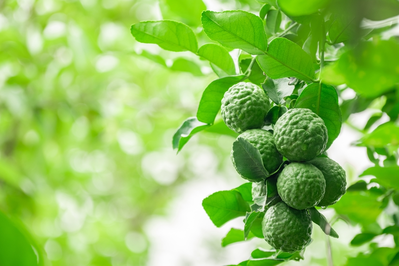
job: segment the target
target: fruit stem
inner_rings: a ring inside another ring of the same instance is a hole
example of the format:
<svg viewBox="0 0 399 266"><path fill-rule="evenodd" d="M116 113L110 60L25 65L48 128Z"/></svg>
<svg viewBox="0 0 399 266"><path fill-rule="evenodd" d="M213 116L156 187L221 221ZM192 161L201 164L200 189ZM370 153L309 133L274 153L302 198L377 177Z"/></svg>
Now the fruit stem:
<svg viewBox="0 0 399 266"><path fill-rule="evenodd" d="M322 37L319 43L320 62L320 75L322 71L322 70L324 66L324 62L325 46L326 38L325 34L327 33L325 31L324 18L321 24ZM320 77L320 83L322 82L321 78L321 74Z"/></svg>
<svg viewBox="0 0 399 266"><path fill-rule="evenodd" d="M330 237L329 235L326 235L326 242L327 262L328 266L334 266L334 264L332 256L332 251ZM329 224L332 226L338 219L340 217L337 217L336 215L331 219Z"/></svg>
<svg viewBox="0 0 399 266"><path fill-rule="evenodd" d="M330 238L327 234L326 236L326 244L327 254L327 258L328 266L334 266L332 255L331 245Z"/></svg>

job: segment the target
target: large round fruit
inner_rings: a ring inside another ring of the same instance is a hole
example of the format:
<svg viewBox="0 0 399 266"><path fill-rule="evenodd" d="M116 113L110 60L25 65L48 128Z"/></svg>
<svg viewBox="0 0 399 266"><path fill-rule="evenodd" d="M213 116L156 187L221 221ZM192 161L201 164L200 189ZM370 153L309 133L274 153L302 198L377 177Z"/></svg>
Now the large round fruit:
<svg viewBox="0 0 399 266"><path fill-rule="evenodd" d="M260 129L251 129L253 130L248 130L243 133L239 135L239 137L245 139L255 147L259 151L265 168L270 174L276 171L281 164L283 160L282 156L277 150L274 142L273 135L268 131ZM233 155L231 156L234 166L236 166ZM260 181L258 180L251 180L243 176L243 178L252 181Z"/></svg>
<svg viewBox="0 0 399 266"><path fill-rule="evenodd" d="M323 121L320 117L310 110L305 108L295 108L289 110L283 115L279 119L276 123L274 129L274 137L277 149L284 156L291 161L299 162L306 161L313 159L322 152L323 152L326 146L328 138L327 129Z"/></svg>
<svg viewBox="0 0 399 266"><path fill-rule="evenodd" d="M319 202L318 206L327 206L331 205L335 203L345 194L346 190L346 174L344 170L338 163L331 159L327 157L320 157L308 162L316 167L322 172L326 182L325 194L322 200Z"/></svg>
<svg viewBox="0 0 399 266"><path fill-rule="evenodd" d="M283 169L277 180L277 191L283 201L291 207L300 210L310 208L316 206L322 199L324 197L326 182L321 171L311 164L305 163L291 163Z"/></svg>
<svg viewBox="0 0 399 266"><path fill-rule="evenodd" d="M254 84L241 82L229 88L229 89L224 95L222 101L221 112L223 120L228 127L238 133L242 133L246 130L260 128L264 125L264 119L270 107L269 99L264 90Z"/></svg>
<svg viewBox="0 0 399 266"><path fill-rule="evenodd" d="M267 210L262 223L262 227L264 238L270 245L279 250L286 252L293 252L301 250L309 244L311 240L312 226L312 222L309 214L307 210L298 210L291 208L283 202L279 202Z"/></svg>

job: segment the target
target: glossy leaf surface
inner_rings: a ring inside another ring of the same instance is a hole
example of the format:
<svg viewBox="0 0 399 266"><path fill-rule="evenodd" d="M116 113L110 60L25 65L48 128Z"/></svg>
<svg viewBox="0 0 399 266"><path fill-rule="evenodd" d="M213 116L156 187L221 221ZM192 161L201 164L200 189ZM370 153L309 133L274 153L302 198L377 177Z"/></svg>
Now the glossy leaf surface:
<svg viewBox="0 0 399 266"><path fill-rule="evenodd" d="M131 34L135 37L137 41L144 43L151 43L159 45L162 48L166 50L178 52L183 51L190 51L196 54L198 47L197 40L195 35L193 31L186 25L182 23L174 21L164 20L162 21L146 21L137 23L131 26Z"/></svg>
<svg viewBox="0 0 399 266"><path fill-rule="evenodd" d="M217 41L223 45L228 47L241 49L251 54L263 54L267 48L267 41L263 26L262 20L257 16L251 13L243 11L228 11L220 12L206 11L202 13L202 22L204 30L210 39Z"/></svg>

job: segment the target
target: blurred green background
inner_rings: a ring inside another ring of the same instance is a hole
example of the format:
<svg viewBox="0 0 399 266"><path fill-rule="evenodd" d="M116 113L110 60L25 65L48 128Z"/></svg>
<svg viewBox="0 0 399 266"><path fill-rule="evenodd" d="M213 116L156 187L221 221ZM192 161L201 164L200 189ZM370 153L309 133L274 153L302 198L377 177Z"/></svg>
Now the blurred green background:
<svg viewBox="0 0 399 266"><path fill-rule="evenodd" d="M178 55L185 59L196 60L203 68L188 67L183 58L183 67L170 62L177 56L152 45L138 44L130 34L130 25L139 21L162 19L160 5L156 0L17 0L2 0L0 4L0 209L6 216L0 224L4 227L8 218L13 220L17 228L33 239L35 250L44 265L134 265L224 265L246 259L255 246L269 247L261 239L221 249L220 240L232 226L240 228L243 221L233 221L221 229L214 228L201 206L202 199L217 190L230 189L242 183L231 164L229 154L233 138L205 133L193 138L178 156L172 149L171 142L173 134L183 120L195 114L202 91L216 77L205 63L184 53ZM362 153L346 158L340 152L360 136L345 128L342 139L334 144L331 157L350 170L349 181L365 168L366 154ZM342 237L338 240L333 239L333 253L338 265L346 260L343 255L355 255L360 248L348 248L348 243L359 230L339 221L335 227ZM315 227L314 242L307 251L307 260L300 265L326 265L325 236ZM258 9L261 5L254 1L204 1L217 9ZM3 241L0 253L12 252L19 239L12 236ZM359 159L356 170L348 167L352 157ZM190 21L194 16L187 16L187 20L195 29L197 21ZM166 62L148 52L170 58ZM21 248L19 256L27 256ZM359 149L351 148L354 155Z"/></svg>

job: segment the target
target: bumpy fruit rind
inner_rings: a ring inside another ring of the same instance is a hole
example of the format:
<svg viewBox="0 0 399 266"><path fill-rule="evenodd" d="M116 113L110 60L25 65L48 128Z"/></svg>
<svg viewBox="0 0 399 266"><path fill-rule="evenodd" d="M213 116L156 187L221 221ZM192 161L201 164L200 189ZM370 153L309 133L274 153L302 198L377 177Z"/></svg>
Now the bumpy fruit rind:
<svg viewBox="0 0 399 266"><path fill-rule="evenodd" d="M303 108L295 108L289 110L283 115L279 119L276 123L274 129L274 137L277 149L284 156L291 161L298 162L302 162L312 160L322 152L323 152L326 147L328 136L328 132L323 120L317 115L309 109Z"/></svg>
<svg viewBox="0 0 399 266"><path fill-rule="evenodd" d="M326 186L326 182L321 171L311 164L305 163L291 163L284 168L277 179L277 191L283 201L291 207L300 210L310 208L316 206L321 201L324 196Z"/></svg>
<svg viewBox="0 0 399 266"><path fill-rule="evenodd" d="M345 194L346 190L346 174L344 170L338 163L331 159L327 157L320 157L308 162L316 167L322 172L326 182L325 194L322 200L318 204L318 206L327 206L331 205L335 203Z"/></svg>
<svg viewBox="0 0 399 266"><path fill-rule="evenodd" d="M274 142L273 135L268 131L260 129L251 129L253 130L248 130L238 136L246 140L254 146L259 151L265 168L270 174L276 171L281 164L283 160L282 156L277 150ZM233 156L231 156L234 166L235 164ZM246 179L248 178L242 177Z"/></svg>
<svg viewBox="0 0 399 266"><path fill-rule="evenodd" d="M229 88L222 99L221 112L222 117L226 125L231 129L238 133L242 133L246 130L260 128L264 125L264 119L270 107L269 99L264 90L254 84L241 82Z"/></svg>
<svg viewBox="0 0 399 266"><path fill-rule="evenodd" d="M304 249L311 241L312 225L311 218L307 210L298 210L291 208L283 202L279 202L267 210L262 223L262 227L264 238L270 245L279 250L286 252L293 252Z"/></svg>

